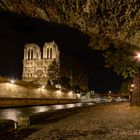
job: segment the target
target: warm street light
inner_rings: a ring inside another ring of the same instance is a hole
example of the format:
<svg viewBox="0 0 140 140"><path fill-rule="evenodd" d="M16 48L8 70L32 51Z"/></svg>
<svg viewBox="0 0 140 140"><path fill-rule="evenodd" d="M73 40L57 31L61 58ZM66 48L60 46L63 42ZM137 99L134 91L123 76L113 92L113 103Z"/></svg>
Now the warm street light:
<svg viewBox="0 0 140 140"><path fill-rule="evenodd" d="M134 88L135 85L133 84L131 84L131 88Z"/></svg>
<svg viewBox="0 0 140 140"><path fill-rule="evenodd" d="M135 52L135 57L136 61L140 61L140 52Z"/></svg>
<svg viewBox="0 0 140 140"><path fill-rule="evenodd" d="M140 53L137 53L136 58L140 59Z"/></svg>
<svg viewBox="0 0 140 140"><path fill-rule="evenodd" d="M59 90L56 91L58 99L59 100L61 96L61 94L62 92Z"/></svg>
<svg viewBox="0 0 140 140"><path fill-rule="evenodd" d="M131 84L130 87L130 91L132 92L134 87L136 86L133 84Z"/></svg>
<svg viewBox="0 0 140 140"><path fill-rule="evenodd" d="M59 89L61 89L61 85L60 84L56 84L55 87Z"/></svg>
<svg viewBox="0 0 140 140"><path fill-rule="evenodd" d="M12 80L9 81L13 84L14 82L15 84L15 80L12 79Z"/></svg>

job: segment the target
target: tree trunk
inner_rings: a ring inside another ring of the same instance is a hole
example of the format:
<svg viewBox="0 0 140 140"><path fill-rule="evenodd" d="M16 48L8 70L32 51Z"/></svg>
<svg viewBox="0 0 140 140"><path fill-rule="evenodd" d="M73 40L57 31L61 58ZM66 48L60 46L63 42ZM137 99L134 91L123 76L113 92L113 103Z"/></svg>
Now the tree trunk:
<svg viewBox="0 0 140 140"><path fill-rule="evenodd" d="M140 106L140 71L136 77L135 76L134 82L134 86L131 98L130 105L139 106Z"/></svg>

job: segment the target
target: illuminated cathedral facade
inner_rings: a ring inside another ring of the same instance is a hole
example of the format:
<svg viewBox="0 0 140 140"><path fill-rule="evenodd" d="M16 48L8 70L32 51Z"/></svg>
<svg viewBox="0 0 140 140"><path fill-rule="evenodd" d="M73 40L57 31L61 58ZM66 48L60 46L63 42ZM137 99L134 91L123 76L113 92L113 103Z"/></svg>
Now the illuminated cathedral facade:
<svg viewBox="0 0 140 140"><path fill-rule="evenodd" d="M58 63L59 63L59 57L60 53L58 47L54 41L50 42L48 42L44 44L42 52L39 46L35 44L25 44L24 53L23 65L23 69L22 80L27 82L31 82L38 83L42 85L45 85L49 79L48 73L48 69L51 64L55 61Z"/></svg>

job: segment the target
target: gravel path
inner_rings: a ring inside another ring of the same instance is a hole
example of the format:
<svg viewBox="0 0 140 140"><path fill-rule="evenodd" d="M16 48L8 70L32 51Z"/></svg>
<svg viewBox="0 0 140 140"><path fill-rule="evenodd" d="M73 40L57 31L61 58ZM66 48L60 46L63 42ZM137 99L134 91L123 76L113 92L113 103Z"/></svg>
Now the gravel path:
<svg viewBox="0 0 140 140"><path fill-rule="evenodd" d="M73 115L56 122L40 125L35 125L30 127L30 128L35 129L40 129L27 137L26 136L25 140L140 140L140 107L133 107L129 106L129 103L119 103L115 104L103 105L98 105L90 107L88 107L79 113Z"/></svg>

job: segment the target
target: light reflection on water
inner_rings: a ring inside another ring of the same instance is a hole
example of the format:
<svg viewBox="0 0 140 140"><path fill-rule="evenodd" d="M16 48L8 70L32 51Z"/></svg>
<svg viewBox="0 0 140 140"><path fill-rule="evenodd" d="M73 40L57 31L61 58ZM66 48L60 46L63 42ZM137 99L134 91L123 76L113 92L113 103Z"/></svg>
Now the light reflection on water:
<svg viewBox="0 0 140 140"><path fill-rule="evenodd" d="M68 104L64 106L66 106L66 108L71 108L76 107L76 104Z"/></svg>
<svg viewBox="0 0 140 140"><path fill-rule="evenodd" d="M51 108L55 110L60 109L62 109L66 107L63 105L52 105Z"/></svg>
<svg viewBox="0 0 140 140"><path fill-rule="evenodd" d="M34 113L45 112L49 110L53 110L52 109L54 110L68 108L77 107L85 105L86 104L80 103L75 103L77 104L72 104L58 105L42 106L26 107L14 108L10 108L0 109L0 119L11 119L17 121L19 120L17 119L21 116L28 116ZM90 105L92 104L87 104Z"/></svg>
<svg viewBox="0 0 140 140"><path fill-rule="evenodd" d="M94 103L87 103L87 105L94 105Z"/></svg>
<svg viewBox="0 0 140 140"><path fill-rule="evenodd" d="M0 109L0 119L11 119L17 121L19 120L17 119L21 116L28 116L34 113L44 112L49 110L52 109L48 106L35 106L33 107L26 107L14 108L6 109L8 108L4 109Z"/></svg>
<svg viewBox="0 0 140 140"><path fill-rule="evenodd" d="M83 105L82 103L77 103L76 106L79 107Z"/></svg>
<svg viewBox="0 0 140 140"><path fill-rule="evenodd" d="M48 106L35 106L37 107L32 107L33 110L34 108L34 113L44 112L50 110L50 107Z"/></svg>
<svg viewBox="0 0 140 140"><path fill-rule="evenodd" d="M17 121L18 120L18 116L22 115L21 114L21 112L17 110L13 109L4 109L6 110L2 110L2 113L0 109L0 119L11 119Z"/></svg>

